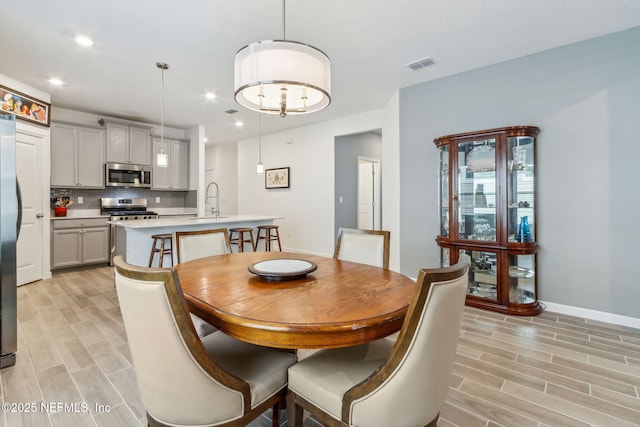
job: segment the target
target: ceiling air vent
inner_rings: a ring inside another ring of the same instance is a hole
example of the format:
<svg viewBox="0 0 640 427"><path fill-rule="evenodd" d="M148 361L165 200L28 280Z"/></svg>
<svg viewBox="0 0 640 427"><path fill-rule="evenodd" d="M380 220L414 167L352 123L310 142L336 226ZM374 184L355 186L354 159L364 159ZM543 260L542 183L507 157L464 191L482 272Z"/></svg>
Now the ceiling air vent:
<svg viewBox="0 0 640 427"><path fill-rule="evenodd" d="M226 110L225 113L230 114L234 114L238 112L238 110L230 109L228 110Z"/></svg>
<svg viewBox="0 0 640 427"><path fill-rule="evenodd" d="M415 71L426 67L434 64L435 62L433 58L431 57L427 57L408 64L406 66Z"/></svg>

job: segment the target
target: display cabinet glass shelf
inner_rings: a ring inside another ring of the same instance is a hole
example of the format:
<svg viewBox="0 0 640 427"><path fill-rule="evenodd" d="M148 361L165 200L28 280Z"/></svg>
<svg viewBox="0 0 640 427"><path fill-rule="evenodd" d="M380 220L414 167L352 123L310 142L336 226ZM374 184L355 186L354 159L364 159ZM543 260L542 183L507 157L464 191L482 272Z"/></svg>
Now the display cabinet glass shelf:
<svg viewBox="0 0 640 427"><path fill-rule="evenodd" d="M515 126L437 137L434 142L439 151L440 163L439 184L439 234L435 240L440 248L442 266L454 265L463 253L471 258L466 304L473 306L510 314L533 315L541 313L541 307L537 299L536 230L536 138L540 129L530 126Z"/></svg>

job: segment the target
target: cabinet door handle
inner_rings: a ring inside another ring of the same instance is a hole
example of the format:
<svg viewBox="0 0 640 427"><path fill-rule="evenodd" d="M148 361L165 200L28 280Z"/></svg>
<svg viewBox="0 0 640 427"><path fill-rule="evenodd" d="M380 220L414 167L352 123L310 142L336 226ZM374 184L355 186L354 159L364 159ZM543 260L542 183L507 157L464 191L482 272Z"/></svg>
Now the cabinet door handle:
<svg viewBox="0 0 640 427"><path fill-rule="evenodd" d="M44 217L44 213L38 213L37 215L36 213L36 218L42 218Z"/></svg>

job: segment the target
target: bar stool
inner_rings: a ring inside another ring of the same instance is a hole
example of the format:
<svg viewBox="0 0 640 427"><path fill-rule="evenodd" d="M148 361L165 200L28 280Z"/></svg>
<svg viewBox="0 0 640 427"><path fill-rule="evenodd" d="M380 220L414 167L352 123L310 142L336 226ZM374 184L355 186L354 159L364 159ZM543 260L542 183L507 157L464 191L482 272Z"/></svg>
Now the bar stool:
<svg viewBox="0 0 640 427"><path fill-rule="evenodd" d="M229 228L230 236L230 244L238 246L238 252L244 252L244 243L251 243L251 250L254 250L255 245L254 240L253 233L253 229L248 227L241 227L237 228ZM248 234L248 238L245 237L245 233Z"/></svg>
<svg viewBox="0 0 640 427"><path fill-rule="evenodd" d="M271 241L277 241L278 245L279 251L282 251L281 246L280 238L278 228L279 230L279 225L264 225L256 227L258 228L257 238L254 250L257 250L258 244L260 240L265 240L265 251L271 251ZM263 235L260 233L264 231Z"/></svg>
<svg viewBox="0 0 640 427"><path fill-rule="evenodd" d="M159 265L160 269L163 265L164 255L170 255L171 265L173 267L173 262L171 242L172 236L171 234L155 234L150 237L154 239L153 241L148 267L152 267L153 262L155 254L159 252ZM167 249L165 246L165 242L169 241L169 246ZM159 241L160 247L157 247Z"/></svg>

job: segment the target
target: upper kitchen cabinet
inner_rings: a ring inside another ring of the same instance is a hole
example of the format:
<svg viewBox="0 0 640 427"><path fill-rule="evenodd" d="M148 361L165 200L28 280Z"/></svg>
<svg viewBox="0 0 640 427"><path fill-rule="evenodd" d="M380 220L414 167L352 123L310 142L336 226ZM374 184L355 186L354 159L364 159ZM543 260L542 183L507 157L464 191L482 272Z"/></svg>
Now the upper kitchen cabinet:
<svg viewBox="0 0 640 427"><path fill-rule="evenodd" d="M105 131L101 129L60 123L52 123L51 128L51 187L63 187L104 188L105 138Z"/></svg>
<svg viewBox="0 0 640 427"><path fill-rule="evenodd" d="M154 161L152 177L152 190L188 190L188 164L189 160L188 153L188 142L180 140L153 138L153 153L157 153L162 150L168 154L168 162L167 166L157 166Z"/></svg>
<svg viewBox="0 0 640 427"><path fill-rule="evenodd" d="M107 162L136 164L145 165L151 165L151 142L150 129L147 128L123 125L120 124L106 123L107 133Z"/></svg>

